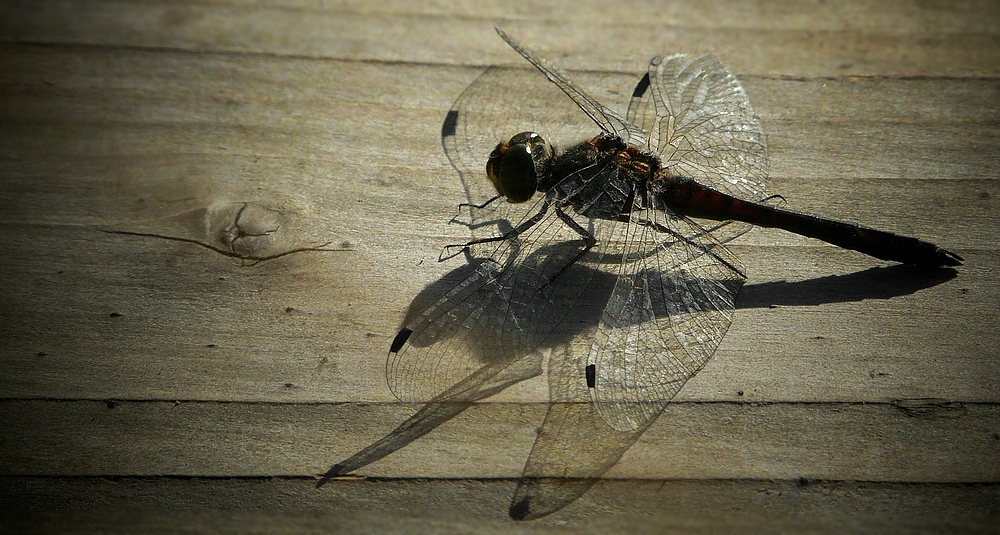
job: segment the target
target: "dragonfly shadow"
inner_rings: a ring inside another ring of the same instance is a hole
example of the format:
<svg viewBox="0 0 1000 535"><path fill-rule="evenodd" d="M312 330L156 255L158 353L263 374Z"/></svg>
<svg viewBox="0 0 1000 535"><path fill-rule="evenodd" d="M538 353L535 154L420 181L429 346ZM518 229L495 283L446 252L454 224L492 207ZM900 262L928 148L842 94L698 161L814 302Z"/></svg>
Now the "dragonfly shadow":
<svg viewBox="0 0 1000 535"><path fill-rule="evenodd" d="M564 315L549 317L534 315L529 319L554 323L540 330L547 333L534 349L490 376L471 376L444 391L455 393L442 399L429 400L394 430L355 454L331 467L317 483L319 488L337 476L357 470L404 447L481 401L515 384L542 374L547 353L550 394L546 413L508 511L514 519L532 519L556 512L579 498L612 467L654 421L655 417L636 430L618 431L610 428L591 405L585 377L589 345L573 342L592 338L616 281L615 269L582 261L572 265L545 291L527 287L516 298L529 305L534 300L552 311L551 302L563 302ZM851 274L821 277L797 282L782 281L745 285L737 301L737 308L749 309L776 306L806 306L902 296L954 279L956 271L948 269L931 270L897 265L871 268ZM411 302L404 324L474 274L484 259L468 257L467 262L424 288ZM526 261L540 266L538 273L552 273L567 262L575 248L551 246L537 248ZM483 307L480 326L502 324L506 310ZM484 329L469 334L481 343L494 334Z"/></svg>
<svg viewBox="0 0 1000 535"><path fill-rule="evenodd" d="M535 266L534 272L540 274L540 278L528 279L524 287L516 289L512 300L522 303L521 309L529 312L522 319L548 325L536 325L534 332L544 333L532 350L500 368L498 372L487 374L472 374L455 384L443 386L441 399L428 400L416 413L388 434L352 456L334 465L316 484L319 488L335 477L355 470L378 460L398 450L469 408L474 402L487 398L519 382L533 378L543 373L545 353L550 349L566 345L588 326L596 325L615 281L615 276L585 266L582 262L571 265L553 285L541 274L557 273L575 257L580 247L560 244L537 248L522 263ZM414 318L457 286L475 276L482 264L489 261L482 258L467 257L467 263L449 272L423 289L409 305L403 325L408 325ZM499 307L480 307L476 324L482 328L463 333L469 338L485 345L502 345L502 341L495 340L499 332L489 326L503 325L510 310ZM555 317L532 313L534 302L539 309L552 310L552 303L562 303L555 309L563 312ZM583 293L579 284L585 285L590 297L578 306L576 302ZM484 368L489 370L492 363L485 361Z"/></svg>
<svg viewBox="0 0 1000 535"><path fill-rule="evenodd" d="M909 294L944 283L956 277L958 273L953 269L932 269L901 264L889 266L881 266L843 275L826 276L794 282L778 281L746 285L742 289L736 302L737 309L765 308L779 306L816 306L824 304L860 301L867 299L888 299Z"/></svg>

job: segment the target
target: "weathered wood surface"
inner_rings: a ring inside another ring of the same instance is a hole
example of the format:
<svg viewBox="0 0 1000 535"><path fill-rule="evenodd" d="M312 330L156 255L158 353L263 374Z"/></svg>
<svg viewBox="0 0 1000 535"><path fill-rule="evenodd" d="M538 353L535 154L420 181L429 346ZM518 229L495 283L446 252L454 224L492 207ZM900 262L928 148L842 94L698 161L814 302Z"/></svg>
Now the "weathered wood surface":
<svg viewBox="0 0 1000 535"><path fill-rule="evenodd" d="M841 403L785 403L761 405L729 402L679 402L672 405L607 476L624 479L795 479L945 482L949 483L995 481L1000 475L995 456L994 424L1000 416L1000 410L991 404L908 402L889 404ZM308 476L316 471L317 459L331 459L339 451L352 452L380 438L415 410L415 406L398 405L172 402L72 402L20 401L5 403L2 414L11 436L5 443L5 464L9 473L39 476L80 476L109 475ZM486 403L475 406L409 447L365 469L372 477L517 478L546 408L536 403ZM46 438L33 428L66 430ZM482 435L498 437L488 442Z"/></svg>
<svg viewBox="0 0 1000 535"><path fill-rule="evenodd" d="M816 514L830 526L875 531L918 528L907 515L972 515L927 523L933 529L988 527L987 515L997 513L1000 445L1000 269L997 171L1000 167L1000 34L995 3L944 6L836 3L809 11L795 2L758 11L736 5L674 2L660 8L621 8L464 4L424 8L368 2L353 7L229 2L102 3L43 2L0 7L0 430L1 508L18 529L74 522L83 530L176 528L196 521L224 533L250 520L268 531L319 529L353 511L388 509L392 515L352 514L339 529L452 531L512 528L501 521L549 397L543 376L513 387L357 474L315 490L313 477L396 427L415 407L394 403L383 378L384 352L412 298L455 266L435 262L441 247L466 237L449 219L463 199L457 177L440 150L440 124L456 96L489 64L524 65L491 31L498 21L567 68L598 95L620 105L649 56L666 51L714 51L741 76L768 132L773 190L793 206L927 239L964 255L967 265L945 274L900 268L777 231L753 231L734 246L750 273L731 330L713 359L603 481L576 503L542 522L595 530L643 527L631 513L657 511L656 526L689 530L802 527L781 515ZM325 244L330 251L296 253L252 266L194 243L104 232L125 230L200 241L226 251L218 236L238 213L244 232L279 230L233 243L231 251L268 255ZM164 515L156 508L261 509L256 513ZM14 515L14 511L94 508L105 511ZM337 511L293 518L280 511L300 508ZM842 514L867 514L854 523Z"/></svg>

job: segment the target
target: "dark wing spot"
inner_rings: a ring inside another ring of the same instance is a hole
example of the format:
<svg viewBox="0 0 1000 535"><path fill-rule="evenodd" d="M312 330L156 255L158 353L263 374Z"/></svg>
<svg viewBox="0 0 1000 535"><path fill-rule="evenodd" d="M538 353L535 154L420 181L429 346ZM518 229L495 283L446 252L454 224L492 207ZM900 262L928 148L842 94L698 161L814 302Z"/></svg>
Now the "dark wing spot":
<svg viewBox="0 0 1000 535"><path fill-rule="evenodd" d="M510 517L515 520L522 520L527 517L530 512L530 497L526 497L516 503L511 505L508 512Z"/></svg>
<svg viewBox="0 0 1000 535"><path fill-rule="evenodd" d="M640 80L635 88L633 92L632 98L638 98L642 96L646 92L649 87L650 83L649 75L647 72Z"/></svg>
<svg viewBox="0 0 1000 535"><path fill-rule="evenodd" d="M412 330L405 327L399 331L393 341L390 348L390 353L397 353L402 347L408 339L411 334L412 334Z"/></svg>
<svg viewBox="0 0 1000 535"><path fill-rule="evenodd" d="M447 114L444 122L442 126L441 136L444 137L454 136L456 134L458 115L459 114L458 110L450 110Z"/></svg>

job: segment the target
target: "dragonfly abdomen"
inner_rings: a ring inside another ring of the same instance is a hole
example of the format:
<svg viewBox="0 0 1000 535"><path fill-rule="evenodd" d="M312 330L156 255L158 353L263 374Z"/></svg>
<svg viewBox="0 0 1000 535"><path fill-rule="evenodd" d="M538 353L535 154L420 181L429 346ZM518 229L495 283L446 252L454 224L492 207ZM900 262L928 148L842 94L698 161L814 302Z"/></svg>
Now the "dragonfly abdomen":
<svg viewBox="0 0 1000 535"><path fill-rule="evenodd" d="M963 260L960 256L930 243L912 237L900 235L867 227L854 223L835 220L775 207L771 223L766 226L784 229L802 235L822 240L841 247L858 251L880 259L932 267L961 265Z"/></svg>
<svg viewBox="0 0 1000 535"><path fill-rule="evenodd" d="M664 176L661 172L654 180L652 189L658 200L680 215L716 220L737 220L764 227L778 228L823 241L885 260L925 266L956 266L962 263L962 257L928 242L914 238L874 229L850 222L840 221L737 198L688 178Z"/></svg>

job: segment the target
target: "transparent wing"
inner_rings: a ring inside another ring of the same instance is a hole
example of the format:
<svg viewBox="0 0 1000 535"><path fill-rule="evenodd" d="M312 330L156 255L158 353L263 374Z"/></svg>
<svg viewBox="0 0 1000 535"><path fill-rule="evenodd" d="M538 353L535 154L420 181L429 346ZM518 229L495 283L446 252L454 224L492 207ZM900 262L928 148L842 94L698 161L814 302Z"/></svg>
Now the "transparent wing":
<svg viewBox="0 0 1000 535"><path fill-rule="evenodd" d="M745 279L739 260L714 238L688 219L671 217L662 211L634 211L630 224L624 227L623 248L626 252L618 267L618 278L601 318L588 360L587 380L596 409L603 419L618 432L643 428L658 415L691 376L701 369L714 353L731 324L736 296Z"/></svg>
<svg viewBox="0 0 1000 535"><path fill-rule="evenodd" d="M570 312L597 271L575 262L584 246L582 236L558 216L554 190L535 203L530 215L518 224L516 236L473 246L469 252L472 259L471 272L432 303L407 321L392 345L386 367L387 382L394 395L402 401L438 401L452 398L493 377L537 348ZM565 188L570 200L580 189ZM599 175L610 165L589 170ZM558 284L550 284L558 277Z"/></svg>
<svg viewBox="0 0 1000 535"><path fill-rule="evenodd" d="M629 143L642 147L646 145L649 138L648 133L644 131L612 110L604 106L577 87L557 69L549 66L549 62L536 53L520 44L499 28L496 28L497 33L513 48L540 71L554 84L573 100L590 119L601 127L605 132L616 135Z"/></svg>
<svg viewBox="0 0 1000 535"><path fill-rule="evenodd" d="M640 128L649 132L653 150L660 156L662 166L673 170L679 176L690 177L741 198L758 200L764 196L768 165L766 141L762 123L755 114L748 95L739 80L714 56L707 54L695 56L676 54L657 56L651 60L648 71L635 88L626 117Z"/></svg>
<svg viewBox="0 0 1000 535"><path fill-rule="evenodd" d="M402 401L452 399L471 385L488 379L536 348L570 310L593 275L601 272L579 264L560 276L560 283L536 292L575 259L581 247L580 235L571 230L549 209L531 229L489 252L485 243L469 255L477 259L471 273L411 319L394 342L385 373L391 390ZM442 125L442 144L449 159L460 175L471 204L481 204L497 195L485 174L485 161L497 143L518 132L541 130L546 140L562 148L592 137L600 131L594 125L595 116L603 117L601 127L627 133L626 121L577 89L561 75L541 66L542 61L500 33L508 42L557 83L553 85L533 70L488 68L457 99ZM464 220L476 240L502 235L534 216L543 204L517 205L501 201L467 209ZM573 186L559 190L570 199L574 196ZM588 225L586 218L580 218L581 225Z"/></svg>
<svg viewBox="0 0 1000 535"><path fill-rule="evenodd" d="M716 58L707 54L695 56L676 54L658 56L652 59L647 72L635 87L626 118L650 134L650 147L661 157L661 165L679 176L690 177L740 198L758 201L764 199L768 168L766 138L761 120L755 115L747 93L738 79ZM725 244L753 227L748 223L727 222L723 224L712 223L714 236Z"/></svg>
<svg viewBox="0 0 1000 535"><path fill-rule="evenodd" d="M628 221L600 219L591 222L599 243L592 265L599 273L586 289L587 298L575 307L575 316L565 322L589 325L576 339L595 340L592 345L567 344L550 355L548 367L550 406L511 502L510 515L517 519L534 519L560 509L587 491L637 440L686 381L711 357L729 326L735 295L744 280L739 263L721 244L707 236L704 229L684 219L664 219L663 213L636 210ZM595 371L593 384L588 385L580 373L592 366ZM601 307L592 323L587 309L594 305Z"/></svg>

